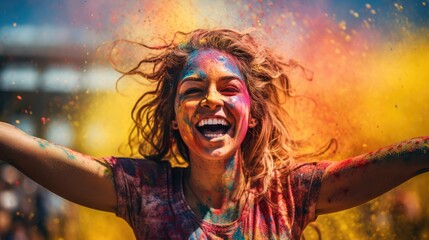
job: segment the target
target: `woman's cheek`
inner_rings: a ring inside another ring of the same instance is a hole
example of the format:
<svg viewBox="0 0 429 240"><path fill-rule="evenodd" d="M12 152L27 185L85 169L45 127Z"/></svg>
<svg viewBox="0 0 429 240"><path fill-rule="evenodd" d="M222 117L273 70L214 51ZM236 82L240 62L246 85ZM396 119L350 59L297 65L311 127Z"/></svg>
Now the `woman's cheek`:
<svg viewBox="0 0 429 240"><path fill-rule="evenodd" d="M246 97L236 96L231 96L226 103L230 109L237 109L235 108L243 109L243 107L250 106L250 102L249 101Z"/></svg>
<svg viewBox="0 0 429 240"><path fill-rule="evenodd" d="M182 119L184 119L183 120L182 124L179 124L179 131L182 138L187 146L191 141L192 143L193 136L191 127L192 125L190 120L188 116L184 115Z"/></svg>
<svg viewBox="0 0 429 240"><path fill-rule="evenodd" d="M234 109L237 102L237 98L238 98L237 96L233 96L229 98L227 102L226 102L229 108Z"/></svg>
<svg viewBox="0 0 429 240"><path fill-rule="evenodd" d="M187 132L192 133L192 129L193 125L192 121L192 117L194 114L196 110L196 107L191 103L181 103L181 108L178 109L178 113L177 116L181 116L181 117L183 120L183 125L184 123L183 130L185 131L189 131Z"/></svg>
<svg viewBox="0 0 429 240"><path fill-rule="evenodd" d="M190 118L188 117L190 116L185 115L184 118L184 122L188 128L191 128L192 126L192 122Z"/></svg>
<svg viewBox="0 0 429 240"><path fill-rule="evenodd" d="M232 96L227 103L230 108L231 109L237 111L241 116L246 115L248 114L250 107L250 103L248 98L244 97L236 96Z"/></svg>
<svg viewBox="0 0 429 240"><path fill-rule="evenodd" d="M176 114L181 111L181 105L183 101L183 94L179 94L177 99L176 100L175 110Z"/></svg>

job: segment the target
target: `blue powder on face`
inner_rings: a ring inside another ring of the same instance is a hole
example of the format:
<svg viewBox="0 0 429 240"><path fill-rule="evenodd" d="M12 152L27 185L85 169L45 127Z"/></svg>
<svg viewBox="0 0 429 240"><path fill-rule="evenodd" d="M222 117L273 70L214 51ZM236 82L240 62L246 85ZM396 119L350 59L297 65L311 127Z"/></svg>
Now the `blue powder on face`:
<svg viewBox="0 0 429 240"><path fill-rule="evenodd" d="M235 61L234 61L230 58L225 57L227 56L221 55L215 59L223 63L225 67L226 68L230 71L235 74L241 79L243 80L244 79L238 66ZM209 54L213 54L213 53L217 54L222 51L211 49L209 50L207 50Z"/></svg>
<svg viewBox="0 0 429 240"><path fill-rule="evenodd" d="M222 62L224 62L225 69L226 68L230 71L235 74L241 79L243 80L244 79L239 69L237 64L231 61L227 60Z"/></svg>
<svg viewBox="0 0 429 240"><path fill-rule="evenodd" d="M227 60L226 59L224 56L221 56L217 59L223 62Z"/></svg>
<svg viewBox="0 0 429 240"><path fill-rule="evenodd" d="M192 63L193 63L195 58L196 58L198 51L196 50L192 52L191 52L189 56L189 58L186 64L183 69L181 74L180 77L181 80L186 78L194 74L195 72L195 71L194 67Z"/></svg>
<svg viewBox="0 0 429 240"><path fill-rule="evenodd" d="M184 68L180 77L180 79L184 79L192 75L196 74L195 69L195 59L200 56L201 52L204 52L205 56L205 57L216 56L215 58L211 58L223 63L224 67L236 75L241 79L244 80L244 78L240 70L234 60L227 57L223 55L219 55L219 53L223 53L221 51L214 49L204 49L200 50L195 50L190 53L189 56L188 60ZM207 74L200 70L197 73L200 78L207 78Z"/></svg>
<svg viewBox="0 0 429 240"><path fill-rule="evenodd" d="M234 103L232 103L228 101L226 103L229 108L234 109L235 107Z"/></svg>
<svg viewBox="0 0 429 240"><path fill-rule="evenodd" d="M199 70L198 73L199 77L203 79L206 79L207 77L207 76L203 71Z"/></svg>
<svg viewBox="0 0 429 240"><path fill-rule="evenodd" d="M184 119L185 123L189 126L193 126L193 125L189 118L188 117L184 117Z"/></svg>
<svg viewBox="0 0 429 240"><path fill-rule="evenodd" d="M178 99L178 103L182 102L184 99L184 95L183 94L179 94Z"/></svg>
<svg viewBox="0 0 429 240"><path fill-rule="evenodd" d="M193 67L194 59L196 58L199 51L198 50L194 50L196 51L191 52L189 56L188 60L182 71L182 73L180 77L180 79L185 79L185 78L190 76L194 74L195 72L194 65Z"/></svg>
<svg viewBox="0 0 429 240"><path fill-rule="evenodd" d="M195 74L195 70L192 65L189 65L187 64L184 69L180 78L181 80L186 78Z"/></svg>

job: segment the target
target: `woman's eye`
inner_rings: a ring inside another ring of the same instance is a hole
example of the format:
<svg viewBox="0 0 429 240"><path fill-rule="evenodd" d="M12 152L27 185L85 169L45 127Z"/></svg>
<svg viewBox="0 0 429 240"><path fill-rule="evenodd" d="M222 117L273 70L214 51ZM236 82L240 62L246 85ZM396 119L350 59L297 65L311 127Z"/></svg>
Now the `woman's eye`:
<svg viewBox="0 0 429 240"><path fill-rule="evenodd" d="M228 93L235 93L239 92L239 89L235 87L229 87L225 88L221 91Z"/></svg>
<svg viewBox="0 0 429 240"><path fill-rule="evenodd" d="M197 93L199 93L203 90L196 88L189 88L191 89L187 89L184 93L185 95Z"/></svg>

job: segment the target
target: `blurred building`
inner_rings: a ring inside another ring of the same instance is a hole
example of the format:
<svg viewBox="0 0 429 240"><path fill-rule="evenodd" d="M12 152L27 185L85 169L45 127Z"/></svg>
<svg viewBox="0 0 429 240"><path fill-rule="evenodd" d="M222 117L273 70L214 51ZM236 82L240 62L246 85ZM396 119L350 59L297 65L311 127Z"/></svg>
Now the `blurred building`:
<svg viewBox="0 0 429 240"><path fill-rule="evenodd" d="M93 55L100 40L101 36L84 29L72 29L55 26L19 26L13 25L0 28L0 121L11 123L29 134L43 138L55 143L75 149L75 129L79 124L79 120L75 116L78 110L85 107L80 103L96 92L114 91L117 74L108 66L93 63ZM61 198L49 192L23 175L13 167L0 161L0 239L56 239L64 237L67 222L65 216L68 203Z"/></svg>

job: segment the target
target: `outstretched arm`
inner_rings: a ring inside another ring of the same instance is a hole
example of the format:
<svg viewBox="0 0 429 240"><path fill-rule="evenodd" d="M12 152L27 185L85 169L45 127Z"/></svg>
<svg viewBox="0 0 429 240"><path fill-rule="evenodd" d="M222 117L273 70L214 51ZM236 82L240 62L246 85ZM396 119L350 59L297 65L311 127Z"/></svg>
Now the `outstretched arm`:
<svg viewBox="0 0 429 240"><path fill-rule="evenodd" d="M5 123L0 122L0 160L4 160L14 166L26 175L51 191L69 200L82 205L93 208L106 211L114 212L116 205L116 199L110 166L102 159L98 159L81 154L60 146L38 138L30 136L13 126Z"/></svg>
<svg viewBox="0 0 429 240"><path fill-rule="evenodd" d="M395 187L409 179L419 174L429 170L429 137L422 137L403 142L362 155L349 159L331 164L326 170L324 174L317 204L317 214L323 214L339 211L359 205L376 197Z"/></svg>

